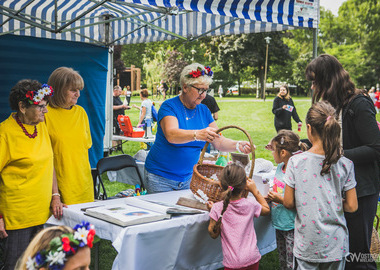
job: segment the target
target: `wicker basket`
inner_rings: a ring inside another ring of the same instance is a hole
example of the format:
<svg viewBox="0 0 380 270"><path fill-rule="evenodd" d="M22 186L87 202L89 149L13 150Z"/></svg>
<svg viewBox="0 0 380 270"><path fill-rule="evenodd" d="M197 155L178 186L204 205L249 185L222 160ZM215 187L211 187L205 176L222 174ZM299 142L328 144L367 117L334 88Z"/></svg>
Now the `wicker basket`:
<svg viewBox="0 0 380 270"><path fill-rule="evenodd" d="M216 165L210 164L203 164L203 159L204 155L209 143L207 142L204 147L201 153L198 163L194 166L192 179L190 185L190 190L196 195L198 190L202 190L208 197L209 201L216 202L222 200L224 195L223 190L220 185L220 181L215 181L209 178L215 173L219 179L220 174L224 167ZM255 151L250 135L243 129L237 126L230 125L223 127L216 131L216 134L226 129L231 128L235 128L242 131L248 138L251 145L252 163L249 178L251 178L253 174L255 157ZM246 197L248 195L248 191L242 194Z"/></svg>
<svg viewBox="0 0 380 270"><path fill-rule="evenodd" d="M370 251L371 255L376 262L378 258L380 253L380 239L378 230L379 228L379 215L378 217L376 214L375 219L377 219L376 226L373 227L373 229L371 239L371 244Z"/></svg>

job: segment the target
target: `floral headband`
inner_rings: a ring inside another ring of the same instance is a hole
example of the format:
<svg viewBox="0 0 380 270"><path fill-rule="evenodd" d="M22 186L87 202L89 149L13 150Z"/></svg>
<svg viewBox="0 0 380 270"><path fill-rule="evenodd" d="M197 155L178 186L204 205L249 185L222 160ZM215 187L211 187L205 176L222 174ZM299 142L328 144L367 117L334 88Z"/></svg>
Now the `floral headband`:
<svg viewBox="0 0 380 270"><path fill-rule="evenodd" d="M26 266L26 270L37 270L43 267L50 269L58 270L63 269L68 258L76 253L79 248L87 246L91 248L93 247L93 243L98 241L98 238L95 234L95 230L93 225L91 225L87 222L82 221L82 223L76 225L73 229L75 233L68 233L54 238L50 241L49 245L49 249L39 251L34 258L29 257Z"/></svg>
<svg viewBox="0 0 380 270"><path fill-rule="evenodd" d="M207 76L211 77L213 76L213 72L209 66L206 66L204 70L200 67L196 68L198 69L194 71L194 70L189 73L190 74L184 75L188 78L197 78L201 76L207 75Z"/></svg>
<svg viewBox="0 0 380 270"><path fill-rule="evenodd" d="M44 98L46 96L52 96L54 91L53 92L53 88L47 84L43 84L41 89L40 89L36 91L27 91L26 96L27 99L30 104L38 105Z"/></svg>

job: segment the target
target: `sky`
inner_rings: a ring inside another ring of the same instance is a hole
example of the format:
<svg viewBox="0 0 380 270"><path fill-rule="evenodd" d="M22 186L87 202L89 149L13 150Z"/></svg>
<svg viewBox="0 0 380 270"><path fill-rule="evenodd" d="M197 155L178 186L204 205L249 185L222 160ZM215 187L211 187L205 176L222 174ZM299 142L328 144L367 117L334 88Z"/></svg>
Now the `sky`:
<svg viewBox="0 0 380 270"><path fill-rule="evenodd" d="M343 2L347 1L345 0L320 0L320 5L329 10L336 16L338 15L338 12L339 8Z"/></svg>

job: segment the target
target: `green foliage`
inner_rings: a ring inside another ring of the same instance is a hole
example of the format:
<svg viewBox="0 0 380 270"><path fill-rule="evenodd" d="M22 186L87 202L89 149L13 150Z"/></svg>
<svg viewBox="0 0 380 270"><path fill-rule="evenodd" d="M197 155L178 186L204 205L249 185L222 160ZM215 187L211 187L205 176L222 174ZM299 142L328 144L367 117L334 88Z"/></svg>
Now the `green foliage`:
<svg viewBox="0 0 380 270"><path fill-rule="evenodd" d="M153 58L147 58L144 54L143 61L143 66L146 76L146 80L147 88L151 90L152 90L152 95L156 90L157 92L157 86L161 80L163 76L164 70L163 65L164 53L162 50L158 50L153 56Z"/></svg>
<svg viewBox="0 0 380 270"><path fill-rule="evenodd" d="M164 66L163 64L164 71L164 75L166 79L172 86L176 86L180 84L180 76L181 72L186 65L188 65L188 62L184 60L183 54L181 52L174 50L166 52L167 57Z"/></svg>
<svg viewBox="0 0 380 270"><path fill-rule="evenodd" d="M267 45L265 39L267 36L271 38L270 45L268 48L268 68L272 65L284 65L287 59L290 59L288 47L283 43L282 38L284 34L281 32L276 32L272 33L265 33L245 34L225 36L220 36L212 37L208 44L210 48L209 54L216 60L217 64L221 66L224 71L228 71L233 79L238 81L239 86L242 81L248 78L248 80L255 76L260 78L261 85L263 86L264 76L264 69L266 57L266 51ZM251 72L250 77L247 73L247 71Z"/></svg>

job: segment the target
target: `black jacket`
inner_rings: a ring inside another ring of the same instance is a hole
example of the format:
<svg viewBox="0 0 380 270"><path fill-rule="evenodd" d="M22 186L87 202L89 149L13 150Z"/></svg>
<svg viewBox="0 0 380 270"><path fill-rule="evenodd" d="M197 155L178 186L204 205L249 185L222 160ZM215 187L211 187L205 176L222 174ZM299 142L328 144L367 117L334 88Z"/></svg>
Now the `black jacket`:
<svg viewBox="0 0 380 270"><path fill-rule="evenodd" d="M298 123L298 122L302 122L299 117L293 102L291 98L289 100L283 99L277 96L274 100L273 103L272 113L275 115L274 122L275 127L277 131L281 129L285 129L292 130L291 117ZM292 112L290 112L282 108L283 106L284 105L290 105L294 107Z"/></svg>
<svg viewBox="0 0 380 270"><path fill-rule="evenodd" d="M376 113L373 102L370 98L360 94L354 98L342 109L343 142L344 156L348 158L354 162L356 180L357 184L356 188L358 197L361 197L374 194L379 194L380 186L379 168L380 154L380 133L376 118Z"/></svg>

